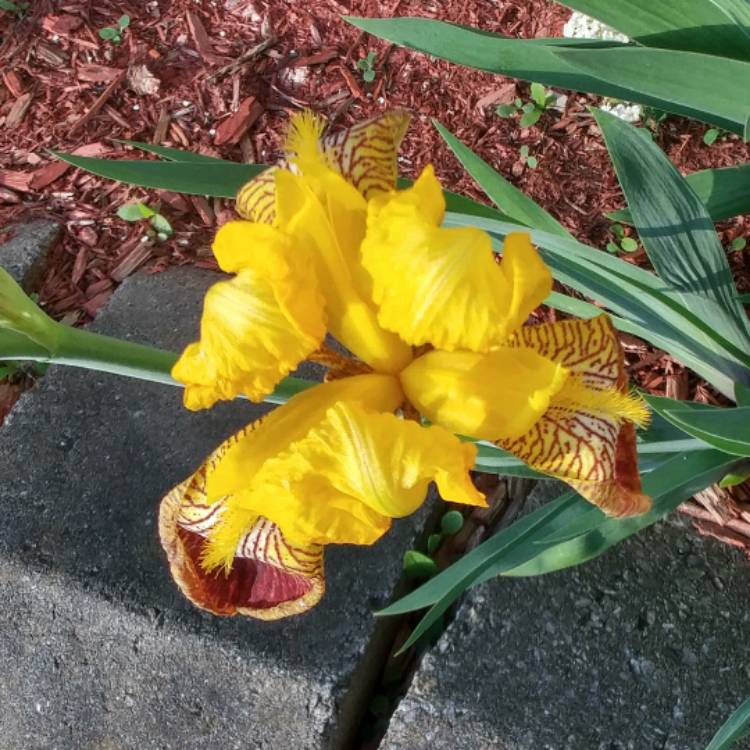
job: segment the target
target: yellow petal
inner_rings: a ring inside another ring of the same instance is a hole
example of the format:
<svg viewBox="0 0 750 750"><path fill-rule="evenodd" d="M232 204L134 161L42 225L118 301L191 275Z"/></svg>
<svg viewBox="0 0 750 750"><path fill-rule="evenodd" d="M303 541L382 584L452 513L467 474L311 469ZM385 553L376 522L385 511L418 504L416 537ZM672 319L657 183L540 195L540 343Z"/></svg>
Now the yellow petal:
<svg viewBox="0 0 750 750"><path fill-rule="evenodd" d="M347 130L325 135L321 141L329 164L350 183L354 185L365 198L369 199L380 193L391 190L395 187L397 175L397 154L399 146L408 127L410 118L409 113L403 110L395 110L378 116L370 120L356 124Z"/></svg>
<svg viewBox="0 0 750 750"><path fill-rule="evenodd" d="M474 488L468 472L473 467L476 451L472 444L462 442L452 434L438 426L423 427L413 421L405 420L390 414L370 412L359 405L340 402L329 410L324 421L291 449L305 457L314 473L325 477L339 491L356 498L365 505L388 517L403 517L415 511L423 502L428 483L434 479L444 499L452 502L484 506L483 496Z"/></svg>
<svg viewBox="0 0 750 750"><path fill-rule="evenodd" d="M278 167L270 167L244 185L237 193L235 206L237 213L245 219L255 222L273 225L276 213L275 202L275 173Z"/></svg>
<svg viewBox="0 0 750 750"><path fill-rule="evenodd" d="M523 325L533 310L543 303L552 290L553 280L550 271L531 242L530 235L524 232L510 233L505 237L500 268L512 291L505 314L506 318L505 328L508 333L515 331Z"/></svg>
<svg viewBox="0 0 750 750"><path fill-rule="evenodd" d="M361 202L357 193L339 177L330 171L309 179L283 170L276 173L278 224L293 238L294 244L307 250L325 299L329 330L344 345L376 370L383 372L398 372L411 360L411 350L396 335L384 330L378 323L375 308L363 291L362 272L356 259L356 252L361 234L357 229L357 212L361 213L360 228L364 219Z"/></svg>
<svg viewBox="0 0 750 750"><path fill-rule="evenodd" d="M360 404L375 411L391 412L399 406L404 398L398 380L391 375L368 374L349 377L316 386L301 392L293 397L284 405L275 409L263 419L250 425L224 443L219 458L211 464L206 476L206 494L210 500L237 493L248 487L251 480L267 460L287 450L291 444L300 440L317 424L323 420L328 409L339 401Z"/></svg>
<svg viewBox="0 0 750 750"><path fill-rule="evenodd" d="M569 375L565 367L527 348L503 347L489 353L431 351L415 360L401 374L401 381L408 400L431 421L457 433L481 439L494 440L522 435L545 413L555 395L564 385Z"/></svg>
<svg viewBox="0 0 750 750"><path fill-rule="evenodd" d="M415 200L415 195L439 192L439 183L427 169L413 189L393 194L388 201L374 201L362 246L362 263L373 279L373 298L379 307L378 320L383 327L400 335L403 340L413 345L431 344L437 348L449 351L460 349L484 352L504 341L551 291L551 275L528 240L511 234L506 242L508 258L498 265L495 260L489 235L473 227L441 229L434 220L439 207L434 200Z"/></svg>
<svg viewBox="0 0 750 750"><path fill-rule="evenodd" d="M216 527L226 510L225 500L209 504L203 491L206 469L206 464L196 473L165 496L160 505L159 524L160 539L167 555L173 578L185 596L197 606L218 615L245 615L264 620L271 620L301 613L315 605L323 595L325 586L323 570L323 547L310 543L290 544L276 525L258 516L248 519L239 536L226 570L209 572L204 563L207 550L207 537Z"/></svg>
<svg viewBox="0 0 750 750"><path fill-rule="evenodd" d="M590 320L570 320L559 323L524 327L513 340L514 345L531 348L569 368L572 377L553 398L546 413L528 432L514 439L502 439L499 444L522 459L533 468L567 482L583 496L612 516L626 516L645 512L651 508L650 498L642 494L635 445L634 421L641 423L647 420L647 411L641 401L628 393L628 384L621 347L610 319L603 315Z"/></svg>
<svg viewBox="0 0 750 750"><path fill-rule="evenodd" d="M314 272L301 261L305 257L300 249L295 263L288 262L293 249L283 242L283 236L269 227L242 222L232 222L219 230L216 243L217 255L225 268L243 268L235 278L214 284L205 295L200 341L189 344L172 370L173 377L186 385L184 400L189 409L208 408L219 399L232 399L241 393L253 400L260 401L273 390L277 383L319 346L325 335L323 300L316 287ZM234 243L235 239L258 233L253 230L266 230L273 233L274 242L260 242L252 247Z"/></svg>
<svg viewBox="0 0 750 750"><path fill-rule="evenodd" d="M301 265L298 258L299 253L292 245L290 238L279 229L266 224L238 220L227 222L218 229L212 245L212 250L220 268L227 273L234 273L249 267L267 275L280 275L275 269L279 265L284 266L287 274L292 272L286 268ZM296 281L302 282L304 278L300 273Z"/></svg>
<svg viewBox="0 0 750 750"><path fill-rule="evenodd" d="M246 490L227 498L227 517L234 513L240 521L218 529L211 541L211 561L220 564L235 547L237 537L244 527L243 520L262 514L278 525L289 540L308 540L322 544L337 543L372 544L388 530L392 519L412 514L424 501L429 482L434 480L445 500L473 505L485 505L484 497L472 484L469 472L474 464L476 449L439 427L425 428L390 414L375 414L356 403L339 402L328 410L324 418L301 439L263 464Z"/></svg>

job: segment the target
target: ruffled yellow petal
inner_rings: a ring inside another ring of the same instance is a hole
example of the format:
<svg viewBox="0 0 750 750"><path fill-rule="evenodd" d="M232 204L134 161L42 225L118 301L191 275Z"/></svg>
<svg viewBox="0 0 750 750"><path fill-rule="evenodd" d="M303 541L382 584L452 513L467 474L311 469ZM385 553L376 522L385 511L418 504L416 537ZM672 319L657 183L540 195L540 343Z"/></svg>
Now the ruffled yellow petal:
<svg viewBox="0 0 750 750"><path fill-rule="evenodd" d="M404 399L398 379L390 375L368 374L349 377L316 386L299 393L282 406L275 409L263 419L254 423L238 433L223 444L220 457L212 463L206 474L206 496L212 501L241 491L249 486L249 482L256 474L267 460L287 450L289 446L305 437L312 428L323 420L329 408L340 401L358 404L374 411L390 412L396 409Z"/></svg>
<svg viewBox="0 0 750 750"><path fill-rule="evenodd" d="M278 168L274 166L267 169L244 185L237 193L235 207L238 214L245 219L255 222L267 224L274 224L276 212L275 201L275 174Z"/></svg>
<svg viewBox="0 0 750 750"><path fill-rule="evenodd" d="M504 347L488 353L432 351L418 358L401 373L401 381L408 400L431 421L457 433L488 440L494 440L522 435L546 412L554 396L563 388L569 374L565 367L529 349Z"/></svg>
<svg viewBox="0 0 750 750"><path fill-rule="evenodd" d="M428 483L434 479L444 500L471 505L484 505L484 498L473 486L469 474L476 456L476 448L471 444L462 442L452 434L438 426L424 428L415 422L402 419L391 414L373 413L356 404L339 403L329 410L324 421L291 449L306 458L312 472L326 478L338 491L356 498L362 503L385 516L394 518L409 515L423 503Z"/></svg>
<svg viewBox="0 0 750 750"><path fill-rule="evenodd" d="M375 308L363 292L364 283L355 258L364 219L363 204L358 194L331 170L315 178L308 178L285 171L278 172L276 178L278 223L293 239L295 246L307 249L325 299L329 330L344 345L376 370L383 372L398 372L411 360L411 349L395 335L385 330L378 324Z"/></svg>
<svg viewBox="0 0 750 750"><path fill-rule="evenodd" d="M172 377L185 384L184 404L191 409L207 408L220 399L232 399L242 393L252 400L260 401L273 390L277 383L319 346L325 335L323 300L316 287L314 272L303 261L303 250L292 249L284 235L270 227L246 222L232 222L219 229L215 246L217 257L224 268L230 270L242 269L233 279L214 284L205 295L200 341L189 345L173 368ZM298 255L294 263L290 262L292 251Z"/></svg>
<svg viewBox="0 0 750 750"><path fill-rule="evenodd" d="M642 494L636 454L634 423L644 425L648 420L648 411L641 400L629 393L621 346L610 319L604 315L589 320L570 320L558 323L524 327L512 340L511 345L532 349L568 368L572 376L553 398L543 417L524 434L514 439L500 439L499 444L522 459L533 468L566 481L584 497L610 515L625 516L646 512L651 508L650 498Z"/></svg>
<svg viewBox="0 0 750 750"><path fill-rule="evenodd" d="M552 290L553 284L552 274L532 244L529 234L521 232L506 235L503 245L502 260L499 267L512 291L505 314L506 318L505 329L508 333L515 331L523 325L533 310L543 303Z"/></svg>
<svg viewBox="0 0 750 750"><path fill-rule="evenodd" d="M245 615L264 620L272 620L304 612L319 601L325 588L323 570L323 547L309 543L291 544L276 525L259 516L246 519L225 571L209 572L206 568L207 538L225 514L226 505L223 499L213 503L208 502L204 492L205 476L208 466L219 457L215 454L193 476L170 491L161 502L159 518L159 535L168 559L173 578L185 596L197 606L218 615Z"/></svg>
<svg viewBox="0 0 750 750"><path fill-rule="evenodd" d="M211 563L221 565L235 547L238 534L246 527L242 521L261 514L277 524L289 540L307 540L321 544L337 543L372 544L389 529L391 519L409 515L423 503L430 480L434 480L445 500L473 505L485 505L484 497L472 484L469 473L474 464L476 449L472 444L464 443L440 427L425 428L390 414L374 413L355 403L339 402L328 410L324 418L301 439L263 464L246 489L226 499L227 515L241 520L218 528L209 543Z"/></svg>
<svg viewBox="0 0 750 750"><path fill-rule="evenodd" d="M449 351L460 349L483 352L503 342L545 298L551 289L551 275L528 240L512 234L506 240L508 259L497 265L489 235L475 227L441 229L434 220L441 208L435 199L421 199L423 195L434 195L441 188L428 167L412 189L392 194L388 200L377 200L371 205L367 233L362 245L362 263L373 279L373 298L378 306L378 320L383 327L399 334L404 341L414 345L431 344L437 348Z"/></svg>

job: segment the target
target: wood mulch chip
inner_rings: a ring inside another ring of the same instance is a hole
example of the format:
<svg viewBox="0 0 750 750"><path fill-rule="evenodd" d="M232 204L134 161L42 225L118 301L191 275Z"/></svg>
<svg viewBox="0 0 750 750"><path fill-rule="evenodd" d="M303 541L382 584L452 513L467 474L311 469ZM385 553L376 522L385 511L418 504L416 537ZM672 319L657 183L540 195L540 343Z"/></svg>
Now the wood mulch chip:
<svg viewBox="0 0 750 750"><path fill-rule="evenodd" d="M605 212L624 205L602 138L586 109L596 98L570 93L563 111L545 112L538 124L528 129L494 114L496 104L529 97L528 84L434 60L376 39L344 23L340 15L432 17L524 38L560 36L570 10L547 0L467 0L461 3L409 0L171 0L119 1L109 0L35 0L22 20L0 10L0 227L22 216L55 216L64 223L64 238L52 255L39 295L49 314L75 324L87 324L123 279L140 267L156 273L174 264L215 268L208 248L217 225L232 216L232 201L188 197L117 184L64 165L50 156L49 150L115 158L150 158L117 141L142 140L242 162L274 162L279 156L280 139L289 113L306 106L324 114L334 126L344 126L394 107L406 107L415 114L399 158L402 174L413 177L430 162L446 188L486 201L431 125L435 117L552 214L582 241L603 248L613 236ZM748 147L732 135L709 147L702 142L705 125L671 117L657 129L657 141L683 173L748 161ZM625 337L628 366L637 385L655 393L721 403L709 387L666 355L633 338ZM176 232L164 243L143 242L145 225L125 223L116 216L117 207L134 199L160 205ZM750 290L748 253L734 252L729 257L740 292ZM115 24L124 12L132 19L119 45L99 38L98 30ZM724 244L749 232L745 215L719 226ZM365 84L355 62L374 50L376 79ZM525 166L518 153L523 145L539 160L536 170ZM647 266L642 250L625 259Z"/></svg>

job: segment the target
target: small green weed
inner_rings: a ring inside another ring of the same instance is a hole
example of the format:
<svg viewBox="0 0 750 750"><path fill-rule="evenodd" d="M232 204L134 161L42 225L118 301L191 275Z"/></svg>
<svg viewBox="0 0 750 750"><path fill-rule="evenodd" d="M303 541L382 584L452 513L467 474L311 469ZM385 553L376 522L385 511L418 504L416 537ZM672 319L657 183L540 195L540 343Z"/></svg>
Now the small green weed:
<svg viewBox="0 0 750 750"><path fill-rule="evenodd" d="M611 229L613 240L607 243L606 249L611 253L616 254L621 251L628 253L634 252L638 249L639 245L636 239L625 234L625 228L620 224L614 224Z"/></svg>
<svg viewBox="0 0 750 750"><path fill-rule="evenodd" d="M16 14L20 19L29 6L29 2L12 2L9 0L0 0L0 10L5 10Z"/></svg>
<svg viewBox="0 0 750 750"><path fill-rule="evenodd" d="M118 217L129 222L136 222L148 219L152 229L148 230L149 235L161 241L168 239L173 233L173 229L169 221L156 209L152 208L145 204L140 202L136 202L122 205L117 211Z"/></svg>
<svg viewBox="0 0 750 750"><path fill-rule="evenodd" d="M538 165L538 159L534 156L530 154L528 145L522 145L519 150L520 161L531 169L536 169Z"/></svg>
<svg viewBox="0 0 750 750"><path fill-rule="evenodd" d="M729 134L728 132L718 128L709 128L704 133L702 139L703 143L707 146L711 146L716 143L718 139L724 140Z"/></svg>
<svg viewBox="0 0 750 750"><path fill-rule="evenodd" d="M519 125L524 128L532 126L538 122L542 115L556 99L555 95L545 88L542 84L536 83L531 83L531 100L525 104L517 96L512 104L501 104L497 106L495 110L498 115L505 118L513 117L521 111L522 115L519 121Z"/></svg>
<svg viewBox="0 0 750 750"><path fill-rule="evenodd" d="M732 252L737 252L741 251L745 249L747 245L747 241L745 237L736 237L731 241L729 245L728 250Z"/></svg>
<svg viewBox="0 0 750 750"><path fill-rule="evenodd" d="M116 44L122 43L122 35L125 30L130 24L130 18L127 14L123 14L118 20L116 27L105 27L99 30L98 34L100 38L106 41L111 41Z"/></svg>
<svg viewBox="0 0 750 750"><path fill-rule="evenodd" d="M359 59L356 64L357 68L361 71L363 81L367 83L371 83L375 80L376 74L375 68L376 60L376 54L374 51L370 51L365 58Z"/></svg>

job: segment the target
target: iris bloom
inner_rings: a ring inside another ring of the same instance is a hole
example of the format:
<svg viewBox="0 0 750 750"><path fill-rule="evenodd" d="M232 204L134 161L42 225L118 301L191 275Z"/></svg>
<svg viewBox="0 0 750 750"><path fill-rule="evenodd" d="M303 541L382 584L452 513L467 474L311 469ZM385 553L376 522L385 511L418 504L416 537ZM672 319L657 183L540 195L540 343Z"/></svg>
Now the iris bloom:
<svg viewBox="0 0 750 750"><path fill-rule="evenodd" d="M434 480L443 499L472 506L486 503L469 478L477 450L452 433L496 442L542 472L563 479L610 515L642 513L651 501L640 492L633 427L648 420L644 404L628 392L621 348L608 317L532 326L523 323L551 291L552 277L525 233L507 236L501 263L496 262L488 234L473 228L441 228L445 207L442 191L429 165L410 189L395 191L396 152L409 118L396 111L332 137L323 136L321 122L306 113L293 118L287 143L287 161L250 182L238 193L237 208L243 219L226 224L218 231L213 249L220 267L233 276L212 286L205 298L200 340L188 346L172 372L185 386L185 405L195 410L241 394L259 402L306 357L334 363L330 382L310 388L224 443L193 476L171 491L161 503L160 532L176 582L196 604L219 614L243 613L269 620L300 612L317 603L324 590L323 548L330 543L373 544L388 530L392 519L413 513L424 500L428 484ZM320 348L328 331L357 358L344 362ZM429 427L402 417L417 411L431 422Z"/></svg>

